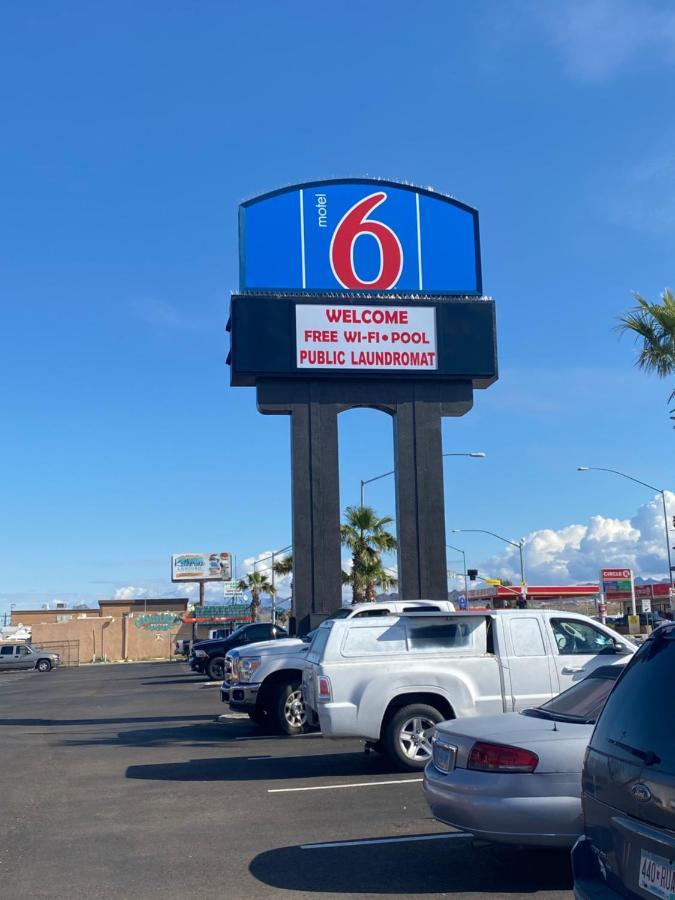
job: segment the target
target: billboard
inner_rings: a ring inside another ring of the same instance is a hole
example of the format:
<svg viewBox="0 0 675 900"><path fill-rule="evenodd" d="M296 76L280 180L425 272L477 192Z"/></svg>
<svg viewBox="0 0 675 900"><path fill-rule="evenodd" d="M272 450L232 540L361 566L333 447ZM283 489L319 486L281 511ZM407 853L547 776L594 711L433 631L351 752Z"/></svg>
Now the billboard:
<svg viewBox="0 0 675 900"><path fill-rule="evenodd" d="M232 561L230 553L223 552L210 554L190 553L171 555L171 582L188 581L215 581L230 580L232 576Z"/></svg>
<svg viewBox="0 0 675 900"><path fill-rule="evenodd" d="M447 195L392 181L365 179L340 179L295 185L253 198L239 205L240 292L384 292L468 295L481 295L482 289L477 211Z"/></svg>
<svg viewBox="0 0 675 900"><path fill-rule="evenodd" d="M485 388L497 379L495 306L492 300L444 297L415 301L402 298L356 298L347 305L343 298L291 297L258 294L236 294L231 299L230 317L231 347L229 359L232 386L253 386L260 379L277 378L290 379L383 378L393 379L410 378L440 381L457 380L470 381L474 388Z"/></svg>

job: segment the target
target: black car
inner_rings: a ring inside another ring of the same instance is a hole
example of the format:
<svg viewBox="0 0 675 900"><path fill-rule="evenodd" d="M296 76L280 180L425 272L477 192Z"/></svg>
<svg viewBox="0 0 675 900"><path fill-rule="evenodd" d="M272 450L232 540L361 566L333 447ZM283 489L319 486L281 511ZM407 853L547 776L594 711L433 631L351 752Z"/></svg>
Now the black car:
<svg viewBox="0 0 675 900"><path fill-rule="evenodd" d="M656 897L669 899L675 897L675 692L675 625L666 624L654 631L631 660L615 686L601 713L587 751L582 777L582 802L585 834L577 841L572 853L576 900L614 900Z"/></svg>
<svg viewBox="0 0 675 900"><path fill-rule="evenodd" d="M204 674L211 680L222 680L224 676L225 655L228 651L240 646L252 643L288 637L288 632L279 626L268 623L252 623L241 626L226 638L220 639L199 641L194 644L189 659L189 664L193 671Z"/></svg>

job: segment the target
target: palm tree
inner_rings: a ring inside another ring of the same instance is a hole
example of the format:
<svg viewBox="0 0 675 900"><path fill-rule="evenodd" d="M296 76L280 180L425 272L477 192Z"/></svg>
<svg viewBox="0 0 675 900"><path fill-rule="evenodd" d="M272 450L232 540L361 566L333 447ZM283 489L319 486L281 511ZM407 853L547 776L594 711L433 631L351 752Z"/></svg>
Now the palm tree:
<svg viewBox="0 0 675 900"><path fill-rule="evenodd" d="M264 573L253 571L240 580L238 586L240 591L249 591L251 595L251 621L256 622L258 615L258 610L260 606L260 596L264 593L272 596L277 591Z"/></svg>
<svg viewBox="0 0 675 900"><path fill-rule="evenodd" d="M617 329L620 333L630 332L642 344L636 364L640 368L647 372L652 372L662 378L675 374L675 296L670 289L665 289L661 294L662 303L650 303L638 294L633 294L638 305L621 317ZM669 401L675 400L675 390L670 394Z"/></svg>
<svg viewBox="0 0 675 900"><path fill-rule="evenodd" d="M352 604L375 600L375 587L379 584L386 588L396 582L385 571L381 563L381 553L395 550L397 545L396 538L385 528L393 522L392 517L378 517L372 507L364 506L349 506L345 512L346 522L341 525L341 543L352 551L352 565L350 573L343 573L343 581L352 585Z"/></svg>
<svg viewBox="0 0 675 900"><path fill-rule="evenodd" d="M289 552L289 554L275 561L273 565L273 570L276 575L285 576L293 573L293 554Z"/></svg>

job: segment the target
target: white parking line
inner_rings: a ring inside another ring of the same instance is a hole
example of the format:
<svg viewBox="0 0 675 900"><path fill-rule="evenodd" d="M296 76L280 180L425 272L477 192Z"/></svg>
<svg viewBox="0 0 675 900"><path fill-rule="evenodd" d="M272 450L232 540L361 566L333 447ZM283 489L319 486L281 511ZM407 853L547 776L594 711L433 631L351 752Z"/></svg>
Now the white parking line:
<svg viewBox="0 0 675 900"><path fill-rule="evenodd" d="M344 784L303 787L275 789L268 789L268 793L297 792L352 788L361 787L416 783L422 783L423 778L410 778L412 779L393 780L373 782L352 783Z"/></svg>
<svg viewBox="0 0 675 900"><path fill-rule="evenodd" d="M310 732L310 733L291 735L265 735L239 736L235 737L235 741L250 741L261 740L284 741L289 739L310 738L318 738L322 737L321 733Z"/></svg>
<svg viewBox="0 0 675 900"><path fill-rule="evenodd" d="M452 832L448 833L421 835L415 835L403 837L398 837L331 842L306 844L301 846L302 850L371 845L422 841L458 838L471 838L472 834L463 832Z"/></svg>

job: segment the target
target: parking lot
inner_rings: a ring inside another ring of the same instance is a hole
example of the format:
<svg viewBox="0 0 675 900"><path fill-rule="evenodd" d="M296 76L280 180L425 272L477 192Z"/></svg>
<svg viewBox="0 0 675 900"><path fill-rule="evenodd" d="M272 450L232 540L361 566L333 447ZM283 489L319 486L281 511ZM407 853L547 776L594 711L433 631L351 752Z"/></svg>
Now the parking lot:
<svg viewBox="0 0 675 900"><path fill-rule="evenodd" d="M316 735L284 738L262 732L244 716L230 715L219 701L219 692L178 662L81 667L44 674L29 672L0 675L0 763L2 774L2 802L0 806L0 882L3 896L75 898L296 897L503 897L571 898L571 877L567 852L475 847L465 835L451 833L431 818L417 776L398 772L376 754L365 755L359 741L327 741Z"/></svg>

